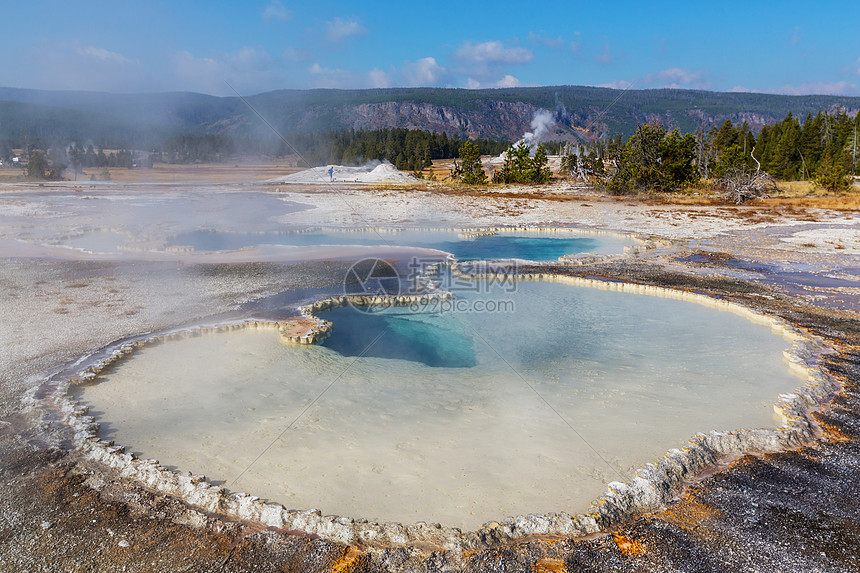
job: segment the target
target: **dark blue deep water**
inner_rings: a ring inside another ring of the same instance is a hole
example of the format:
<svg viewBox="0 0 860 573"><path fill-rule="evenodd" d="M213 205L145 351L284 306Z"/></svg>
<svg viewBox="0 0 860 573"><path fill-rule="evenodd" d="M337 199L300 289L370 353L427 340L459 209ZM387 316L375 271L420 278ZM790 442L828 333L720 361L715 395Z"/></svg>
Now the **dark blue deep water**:
<svg viewBox="0 0 860 573"><path fill-rule="evenodd" d="M357 356L398 359L421 363L431 367L456 368L468 368L476 365L473 342L467 334L466 327L451 315L389 311L381 313L366 313L351 307L343 307L326 312L320 316L333 322L332 334L321 344L343 355L353 357Z"/></svg>

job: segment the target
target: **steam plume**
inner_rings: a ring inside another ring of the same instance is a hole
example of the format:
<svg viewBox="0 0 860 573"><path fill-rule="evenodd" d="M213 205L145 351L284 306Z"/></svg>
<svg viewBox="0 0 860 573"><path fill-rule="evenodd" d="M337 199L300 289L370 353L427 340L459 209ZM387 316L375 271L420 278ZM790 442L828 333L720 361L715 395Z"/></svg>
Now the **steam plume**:
<svg viewBox="0 0 860 573"><path fill-rule="evenodd" d="M535 114L530 124L532 131L524 133L522 140L533 150L542 141L549 131L555 124L555 119L550 111L543 109L539 109Z"/></svg>

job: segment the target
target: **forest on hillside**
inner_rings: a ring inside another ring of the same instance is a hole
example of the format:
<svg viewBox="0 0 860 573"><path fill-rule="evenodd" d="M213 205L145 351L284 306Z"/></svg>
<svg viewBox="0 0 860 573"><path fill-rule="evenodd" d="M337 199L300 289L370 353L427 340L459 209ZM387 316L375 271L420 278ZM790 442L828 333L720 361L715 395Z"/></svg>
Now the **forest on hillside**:
<svg viewBox="0 0 860 573"><path fill-rule="evenodd" d="M563 169L573 176L590 179L618 194L645 191L676 191L696 184L702 179L712 180L715 186L733 194L733 199L739 202L761 194L774 187L774 180L812 180L829 191L849 189L852 176L857 175L860 159L860 113L851 117L843 109L833 113L822 111L814 115L810 113L801 121L790 112L782 121L766 127L756 136L745 122L738 126L728 120L719 127L683 134L678 130L670 131L658 122L641 124L629 139L619 137L568 150L562 161Z"/></svg>

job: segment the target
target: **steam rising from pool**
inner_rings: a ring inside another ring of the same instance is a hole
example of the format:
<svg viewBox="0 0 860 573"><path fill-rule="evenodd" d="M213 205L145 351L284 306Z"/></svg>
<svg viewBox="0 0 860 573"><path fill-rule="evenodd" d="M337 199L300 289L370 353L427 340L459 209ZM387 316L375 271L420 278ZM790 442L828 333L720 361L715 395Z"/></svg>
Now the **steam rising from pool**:
<svg viewBox="0 0 860 573"><path fill-rule="evenodd" d="M622 252L625 247L634 245L636 241L628 237L608 235L591 235L576 232L552 233L533 231L479 233L474 236L464 236L456 231L444 230L414 230L404 229L379 232L370 230L345 232L317 230L294 233L264 234L252 233L230 233L208 230L197 230L176 235L168 242L171 247L189 247L196 251L205 252L234 250L262 244L277 244L291 246L330 245L408 245L413 247L430 248L455 253L460 260L483 260L515 258L537 261L557 260L561 256L579 253L614 254Z"/></svg>
<svg viewBox="0 0 860 573"><path fill-rule="evenodd" d="M607 486L702 430L774 426L771 407L777 395L798 385L781 358L789 343L741 317L687 302L546 283L521 283L508 295L513 311L364 315L346 307L323 315L334 323L333 335L323 346L283 346L274 332L248 330L189 338L143 349L95 385L81 389L81 398L102 423L102 436L169 465L209 476L213 481L297 508L319 507L325 512L380 521L434 521L472 529L487 521L530 512L582 512ZM486 293L456 293L473 310Z"/></svg>

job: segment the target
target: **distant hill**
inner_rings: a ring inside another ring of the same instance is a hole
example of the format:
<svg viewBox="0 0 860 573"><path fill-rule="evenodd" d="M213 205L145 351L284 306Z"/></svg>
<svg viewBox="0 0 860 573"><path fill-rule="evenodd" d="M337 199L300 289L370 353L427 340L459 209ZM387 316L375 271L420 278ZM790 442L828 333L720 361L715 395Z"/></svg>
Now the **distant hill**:
<svg viewBox="0 0 860 573"><path fill-rule="evenodd" d="M401 88L362 90L279 90L246 97L247 101L284 134L309 133L340 129L416 128L462 136L516 141L527 130L536 110L550 110L556 122L547 135L548 139L584 140L617 135L629 136L639 122L659 120L669 127L691 132L701 126L708 129L729 119L736 123L747 121L756 133L761 127L783 119L790 112L800 116L841 106L852 115L860 109L860 97L792 96L750 93L729 93L669 89L624 91L598 87L555 86L477 90L425 88ZM271 132L239 98L187 93L121 94L0 88L0 140L19 141L25 131L30 139L112 143L117 146L139 147L179 133L216 134L255 139L273 139Z"/></svg>

